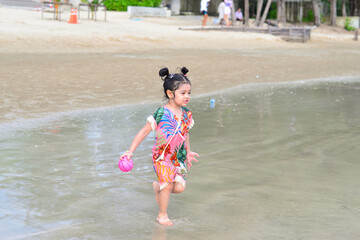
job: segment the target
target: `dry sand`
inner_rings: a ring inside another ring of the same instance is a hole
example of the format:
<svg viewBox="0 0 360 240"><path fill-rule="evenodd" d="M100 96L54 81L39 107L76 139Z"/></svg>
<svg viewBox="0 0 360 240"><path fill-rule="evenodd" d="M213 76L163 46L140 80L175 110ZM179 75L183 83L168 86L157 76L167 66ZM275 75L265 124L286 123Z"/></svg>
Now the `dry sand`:
<svg viewBox="0 0 360 240"><path fill-rule="evenodd" d="M157 74L161 67L168 66L171 71L175 71L177 67L185 66L189 68L189 76L193 84L193 95L197 95L249 83L307 80L321 78L360 76L360 42L353 41L353 34L340 29L323 27L312 30L312 39L306 43L288 42L272 35L236 32L187 31L179 30L179 27L200 25L201 18L192 16L185 17L129 19L127 13L108 12L107 21L93 21L80 19L78 24L68 24L69 14L62 14L63 21L51 20L48 13L43 20L40 12L0 7L0 122L7 122L22 118L39 118L55 112L110 106L151 101L161 101L162 97L161 81Z"/></svg>

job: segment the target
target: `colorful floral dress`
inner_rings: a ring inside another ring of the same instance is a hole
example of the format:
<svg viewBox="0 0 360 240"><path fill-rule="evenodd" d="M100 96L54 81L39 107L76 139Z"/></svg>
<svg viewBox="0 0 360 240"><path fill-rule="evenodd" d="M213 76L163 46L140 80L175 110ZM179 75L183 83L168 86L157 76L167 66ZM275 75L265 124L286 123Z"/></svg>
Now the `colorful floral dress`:
<svg viewBox="0 0 360 240"><path fill-rule="evenodd" d="M152 149L153 157L153 163L154 169L157 175L160 186L160 190L167 186L170 183L179 182L185 185L186 175L186 157L187 153L185 140L189 130L194 124L191 111L186 108L182 107L182 115L181 119L177 119L173 112L165 106L163 106L156 110L147 120L150 124L153 131L156 131L155 143ZM160 157L163 153L163 157L161 160Z"/></svg>

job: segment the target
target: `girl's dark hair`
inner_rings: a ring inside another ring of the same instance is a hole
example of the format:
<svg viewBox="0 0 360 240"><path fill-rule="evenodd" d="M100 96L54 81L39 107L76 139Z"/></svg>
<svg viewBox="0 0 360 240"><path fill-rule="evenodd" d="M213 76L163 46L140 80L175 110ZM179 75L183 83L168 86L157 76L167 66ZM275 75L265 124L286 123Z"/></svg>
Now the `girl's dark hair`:
<svg viewBox="0 0 360 240"><path fill-rule="evenodd" d="M186 75L189 71L186 67L182 67L181 69L181 73L171 74L169 72L168 68L164 68L160 69L159 74L159 75L162 79L164 81L163 85L164 89L165 99L169 99L168 95L167 94L167 90L169 90L174 93L179 87L182 84L187 84L191 85L191 83L189 79L188 79Z"/></svg>

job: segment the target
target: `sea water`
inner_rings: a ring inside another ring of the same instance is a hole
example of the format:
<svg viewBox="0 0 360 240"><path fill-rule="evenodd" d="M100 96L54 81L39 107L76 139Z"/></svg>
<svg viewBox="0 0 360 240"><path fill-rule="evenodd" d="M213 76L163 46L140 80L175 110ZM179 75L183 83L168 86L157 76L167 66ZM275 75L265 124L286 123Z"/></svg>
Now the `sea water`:
<svg viewBox="0 0 360 240"><path fill-rule="evenodd" d="M151 183L156 179L151 165L151 150L155 134L150 134L139 147L133 156L134 168L130 173L122 173L117 166L119 155L128 148L134 136L145 123L146 119L160 104L144 104L101 109L58 115L35 121L24 121L0 125L0 239L221 239L360 239L360 103L360 79L337 79L339 80L272 84L247 85L195 98L188 107L193 111L195 125L190 133L191 149L199 154L199 163L195 163L188 173L186 190L181 194L171 196L168 212L174 223L173 227L163 227L156 223L157 208Z"/></svg>

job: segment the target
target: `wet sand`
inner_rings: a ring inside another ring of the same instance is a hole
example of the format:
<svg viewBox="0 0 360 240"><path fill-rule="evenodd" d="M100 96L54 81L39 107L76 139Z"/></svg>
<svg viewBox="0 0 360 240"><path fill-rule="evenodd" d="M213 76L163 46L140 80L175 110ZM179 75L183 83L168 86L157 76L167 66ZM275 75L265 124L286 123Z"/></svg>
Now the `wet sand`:
<svg viewBox="0 0 360 240"><path fill-rule="evenodd" d="M306 43L288 42L274 36L263 34L232 32L186 31L178 30L183 26L197 26L200 22L198 17L143 18L138 21L130 20L126 13L108 13L108 22L98 21L79 20L79 24L74 25L66 23L67 17L65 13L61 22L41 18L40 12L4 8L0 8L0 122L7 122L25 118L39 118L57 112L102 107L162 100L162 83L157 74L161 67L168 66L172 72L178 67L185 66L190 70L189 76L193 84L193 92L194 96L249 83L256 83L305 80L321 78L360 76L358 61L360 57L360 43L352 40L352 34L341 30L323 27L312 31L312 40Z"/></svg>

